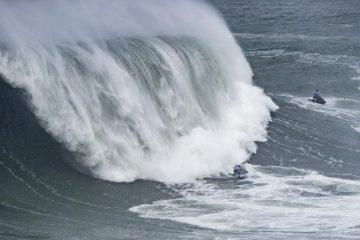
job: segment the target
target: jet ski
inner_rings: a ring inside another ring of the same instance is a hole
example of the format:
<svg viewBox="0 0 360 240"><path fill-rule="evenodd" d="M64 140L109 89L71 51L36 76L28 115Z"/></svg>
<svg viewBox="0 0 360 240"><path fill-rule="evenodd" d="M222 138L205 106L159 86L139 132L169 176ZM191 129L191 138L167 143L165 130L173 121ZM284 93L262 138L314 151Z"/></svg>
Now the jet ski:
<svg viewBox="0 0 360 240"><path fill-rule="evenodd" d="M324 105L326 102L321 96L319 96L315 99L308 99L308 101L309 101L320 104Z"/></svg>

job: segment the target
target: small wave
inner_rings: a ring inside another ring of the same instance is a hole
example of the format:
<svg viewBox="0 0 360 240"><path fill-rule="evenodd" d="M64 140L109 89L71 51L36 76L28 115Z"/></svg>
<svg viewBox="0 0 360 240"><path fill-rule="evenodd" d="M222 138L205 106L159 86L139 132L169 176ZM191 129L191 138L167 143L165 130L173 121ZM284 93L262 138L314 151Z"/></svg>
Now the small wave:
<svg viewBox="0 0 360 240"><path fill-rule="evenodd" d="M352 69L356 71L356 73L360 74L360 59L359 57L344 55L324 55L317 53L308 53L298 52L299 57L301 62L313 64L318 64L335 65L333 64L345 66Z"/></svg>
<svg viewBox="0 0 360 240"><path fill-rule="evenodd" d="M356 131L360 133L360 126L357 127L353 126L351 127Z"/></svg>
<svg viewBox="0 0 360 240"><path fill-rule="evenodd" d="M351 24L345 24L341 26L344 28L350 28L359 27L359 25Z"/></svg>
<svg viewBox="0 0 360 240"><path fill-rule="evenodd" d="M318 53L305 53L301 51L288 51L284 49L273 49L271 50L250 50L245 52L247 56L273 57L293 56L297 56L301 62L315 64L321 64L334 65L332 64L344 65L354 69L355 70L360 73L360 58L355 56L341 55L325 55Z"/></svg>
<svg viewBox="0 0 360 240"><path fill-rule="evenodd" d="M360 58L355 56L341 55L326 55L318 53L305 53L301 51L288 51L284 49L273 49L271 50L250 50L244 53L248 56L259 56L264 58L292 56L297 57L297 60L302 63L312 64L333 65L339 65L344 66L351 69L355 71L358 75L351 78L351 80L360 80Z"/></svg>
<svg viewBox="0 0 360 240"><path fill-rule="evenodd" d="M316 36L297 34L286 33L284 34L263 34L243 33L233 33L234 36L237 37L248 39L267 39L286 40L306 40L310 41L319 40L326 40L341 39L345 39L350 37L334 36Z"/></svg>
<svg viewBox="0 0 360 240"><path fill-rule="evenodd" d="M360 81L360 76L354 76L356 77L352 77L351 80L358 81ZM360 90L360 85L359 88Z"/></svg>
<svg viewBox="0 0 360 240"><path fill-rule="evenodd" d="M274 57L291 56L297 55L300 53L296 52L289 52L283 49L274 49L272 50L249 50L245 52L246 56L253 56L268 57Z"/></svg>

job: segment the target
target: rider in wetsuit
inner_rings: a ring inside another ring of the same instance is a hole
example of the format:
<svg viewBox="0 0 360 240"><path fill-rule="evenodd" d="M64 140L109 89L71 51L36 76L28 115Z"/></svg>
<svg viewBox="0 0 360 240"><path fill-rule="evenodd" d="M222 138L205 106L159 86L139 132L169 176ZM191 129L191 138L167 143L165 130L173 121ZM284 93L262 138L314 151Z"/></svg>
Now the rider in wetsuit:
<svg viewBox="0 0 360 240"><path fill-rule="evenodd" d="M320 96L319 93L318 89L316 89L313 95L313 101L317 101Z"/></svg>
<svg viewBox="0 0 360 240"><path fill-rule="evenodd" d="M236 165L233 170L234 172L233 176L234 175L241 175L241 169L240 165Z"/></svg>

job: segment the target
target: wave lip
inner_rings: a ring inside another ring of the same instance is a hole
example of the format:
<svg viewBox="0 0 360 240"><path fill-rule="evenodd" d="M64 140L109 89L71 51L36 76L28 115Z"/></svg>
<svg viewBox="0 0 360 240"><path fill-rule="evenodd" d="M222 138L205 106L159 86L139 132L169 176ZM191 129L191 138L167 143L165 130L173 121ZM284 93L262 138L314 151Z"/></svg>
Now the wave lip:
<svg viewBox="0 0 360 240"><path fill-rule="evenodd" d="M70 2L66 1L60 2L50 1L43 5L35 4L30 7L45 21L42 27L35 26L31 32L19 30L30 29L28 24L34 21L33 16L21 15L23 6L12 4L7 5L9 18L14 20L11 28L3 23L0 27L3 31L6 50L2 50L0 56L0 72L13 86L25 89L30 97L30 105L45 129L77 156L77 161L70 163L80 170L95 177L112 181L132 181L138 178L169 182L185 182L200 178L230 172L234 164L247 160L252 153L256 152L256 141L266 141L266 125L270 120L270 112L278 107L259 89L251 84L252 71L243 54L223 21L211 8L200 2L180 1L170 4L162 0L148 8L145 1L125 1L121 4L115 1L109 1L103 6L98 1L92 0L89 5L77 0L71 7L83 9L80 13L67 12ZM97 9L109 11L109 16L99 23L87 19L100 14ZM175 12L178 7L190 12L186 19ZM115 14L111 9L125 10L134 9L125 15ZM208 21L195 21L190 25L188 21L200 15ZM155 19L159 24L155 27L147 27L147 21ZM123 23L124 19L139 25L134 29ZM59 22L56 16L64 14L69 18L64 22ZM59 34L54 34L53 23L58 23ZM54 16L43 11L56 9ZM67 24L70 20L77 20L72 27ZM24 41L23 34L28 35L28 41ZM119 27L114 27L114 22L120 22ZM15 39L9 44L6 39ZM205 27L212 23L211 28Z"/></svg>

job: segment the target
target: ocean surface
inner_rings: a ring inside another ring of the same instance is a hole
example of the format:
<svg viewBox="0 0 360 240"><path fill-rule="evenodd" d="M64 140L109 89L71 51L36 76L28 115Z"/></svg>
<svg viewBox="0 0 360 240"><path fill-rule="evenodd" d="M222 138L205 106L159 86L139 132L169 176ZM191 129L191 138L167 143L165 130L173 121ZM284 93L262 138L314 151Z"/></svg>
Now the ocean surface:
<svg viewBox="0 0 360 240"><path fill-rule="evenodd" d="M10 1L0 0L0 239L250 239L360 239L360 0L281 0L275 1L229 0L187 1L145 0L129 1ZM308 101L316 87L328 103L321 105ZM244 178L231 177L233 166L242 163Z"/></svg>

